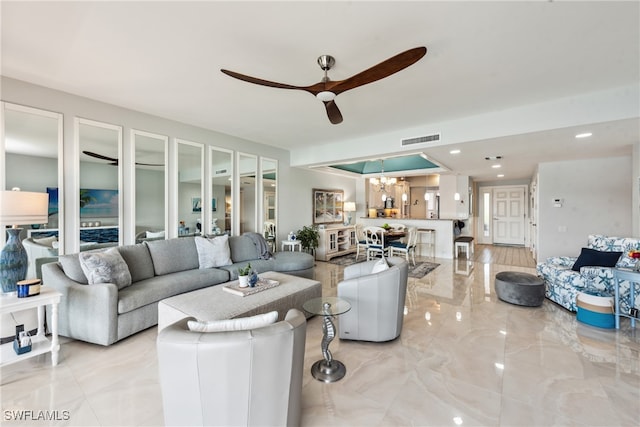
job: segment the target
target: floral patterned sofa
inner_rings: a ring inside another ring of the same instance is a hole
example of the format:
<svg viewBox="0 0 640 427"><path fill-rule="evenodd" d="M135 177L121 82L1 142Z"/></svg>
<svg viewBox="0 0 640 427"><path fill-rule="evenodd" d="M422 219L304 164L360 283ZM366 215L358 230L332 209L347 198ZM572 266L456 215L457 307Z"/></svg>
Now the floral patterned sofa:
<svg viewBox="0 0 640 427"><path fill-rule="evenodd" d="M578 292L588 290L603 291L613 296L615 284L612 268L584 266L578 272L571 269L578 257L561 257L549 257L545 262L538 263L536 268L538 275L544 279L546 285L545 296L555 302L573 312L577 311L576 300ZM601 235L588 235L587 248L607 252L623 252L616 264L616 267L632 268L636 261L627 255L630 250L640 250L640 238L632 238L608 237ZM629 281L620 281L621 312L629 312ZM636 293L634 307L640 307L640 293Z"/></svg>

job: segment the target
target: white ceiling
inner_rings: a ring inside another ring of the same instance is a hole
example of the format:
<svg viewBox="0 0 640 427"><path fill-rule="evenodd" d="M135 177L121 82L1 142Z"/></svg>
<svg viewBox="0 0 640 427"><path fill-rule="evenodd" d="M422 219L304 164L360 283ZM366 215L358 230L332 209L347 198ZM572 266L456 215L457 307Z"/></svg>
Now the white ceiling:
<svg viewBox="0 0 640 427"><path fill-rule="evenodd" d="M216 2L212 1L190 2L24 2L2 1L2 75L298 152L321 145L362 141L363 137L487 114L558 99L640 85L640 2L390 2ZM431 158L457 172L482 180L495 179L496 171L488 167L485 155L505 155L505 178L529 177L540 161L630 154L631 144L640 141L640 111L625 119L588 126L595 136L578 146L573 137L583 126L560 129L539 128L518 136L483 138L482 143L461 143L462 153L452 158L447 145L422 150ZM238 81L219 72L222 68L277 82L306 86L320 81L323 74L315 60L322 53L336 57L336 64L328 76L340 81L409 48L426 45L428 54L416 64L390 77L339 95L336 99L345 121L337 126L329 123L322 103L305 92L269 88Z"/></svg>

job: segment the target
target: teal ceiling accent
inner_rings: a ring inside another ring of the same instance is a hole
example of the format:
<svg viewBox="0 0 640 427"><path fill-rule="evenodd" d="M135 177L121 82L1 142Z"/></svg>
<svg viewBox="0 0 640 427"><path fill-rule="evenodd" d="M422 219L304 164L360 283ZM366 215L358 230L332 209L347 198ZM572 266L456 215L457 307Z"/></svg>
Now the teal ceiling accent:
<svg viewBox="0 0 640 427"><path fill-rule="evenodd" d="M384 159L384 172L390 173L393 172L399 172L412 170L429 169L440 167L419 155L410 155L412 156L395 157ZM381 173L383 164L381 160L370 160L353 163L332 165L329 167L349 172L361 174L372 174Z"/></svg>

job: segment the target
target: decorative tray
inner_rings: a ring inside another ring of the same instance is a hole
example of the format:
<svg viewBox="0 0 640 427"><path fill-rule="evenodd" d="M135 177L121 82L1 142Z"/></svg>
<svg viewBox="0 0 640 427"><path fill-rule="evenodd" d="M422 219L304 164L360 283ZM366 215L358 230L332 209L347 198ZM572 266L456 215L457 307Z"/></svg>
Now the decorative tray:
<svg viewBox="0 0 640 427"><path fill-rule="evenodd" d="M224 290L230 293L244 297L245 296L254 294L280 285L278 281L264 278L259 278L254 287L246 286L248 287L239 287L239 282L237 281L227 285L223 285L223 290Z"/></svg>

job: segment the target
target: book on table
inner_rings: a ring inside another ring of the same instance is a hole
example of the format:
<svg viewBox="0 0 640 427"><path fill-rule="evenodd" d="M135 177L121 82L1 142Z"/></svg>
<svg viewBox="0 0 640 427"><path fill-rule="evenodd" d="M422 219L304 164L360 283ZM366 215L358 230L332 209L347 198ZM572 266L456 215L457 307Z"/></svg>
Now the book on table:
<svg viewBox="0 0 640 427"><path fill-rule="evenodd" d="M223 290L236 295L242 296L242 297L254 294L280 285L278 281L264 278L260 278L253 287L248 286L246 287L240 287L238 281L233 282L223 286Z"/></svg>

